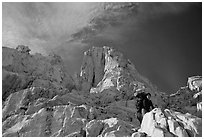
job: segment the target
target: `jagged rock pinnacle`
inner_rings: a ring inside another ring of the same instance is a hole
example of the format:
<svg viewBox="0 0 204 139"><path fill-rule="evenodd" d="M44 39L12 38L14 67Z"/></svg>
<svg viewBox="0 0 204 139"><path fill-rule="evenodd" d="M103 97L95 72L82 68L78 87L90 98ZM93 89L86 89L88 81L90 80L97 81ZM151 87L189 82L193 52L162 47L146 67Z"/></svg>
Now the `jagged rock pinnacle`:
<svg viewBox="0 0 204 139"><path fill-rule="evenodd" d="M163 105L162 99L161 99L155 86L147 79L138 72L135 67L131 62L131 61L125 58L122 53L111 47L103 46L105 47L93 47L84 53L84 57L79 79L80 85L81 90L83 90L87 93L100 93L100 103L105 104L109 102L103 102L106 100L113 103L116 99L119 100L123 99L126 100L131 99L135 93L138 93L142 91L146 92L151 93L154 97L153 101L155 105ZM110 98L105 98L108 97Z"/></svg>

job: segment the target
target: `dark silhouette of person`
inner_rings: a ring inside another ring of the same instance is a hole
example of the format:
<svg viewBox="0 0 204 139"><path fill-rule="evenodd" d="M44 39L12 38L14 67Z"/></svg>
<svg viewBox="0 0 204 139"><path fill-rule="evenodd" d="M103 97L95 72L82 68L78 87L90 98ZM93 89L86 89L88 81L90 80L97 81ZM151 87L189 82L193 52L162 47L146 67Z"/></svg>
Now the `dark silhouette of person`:
<svg viewBox="0 0 204 139"><path fill-rule="evenodd" d="M137 118L141 124L142 123L143 115L144 117L145 113L150 112L154 107L151 100L150 101L151 95L152 94L148 93L147 94L143 92L138 94L137 94L135 98L136 102L137 116Z"/></svg>
<svg viewBox="0 0 204 139"><path fill-rule="evenodd" d="M143 116L143 114L142 116L143 102L144 98L146 97L144 92L140 93L138 93L135 98L135 103L137 111L137 118L141 124Z"/></svg>
<svg viewBox="0 0 204 139"><path fill-rule="evenodd" d="M142 115L143 117L144 115L144 114L151 111L154 107L152 101L150 100L151 96L151 94L149 93L147 93L146 96L143 101Z"/></svg>

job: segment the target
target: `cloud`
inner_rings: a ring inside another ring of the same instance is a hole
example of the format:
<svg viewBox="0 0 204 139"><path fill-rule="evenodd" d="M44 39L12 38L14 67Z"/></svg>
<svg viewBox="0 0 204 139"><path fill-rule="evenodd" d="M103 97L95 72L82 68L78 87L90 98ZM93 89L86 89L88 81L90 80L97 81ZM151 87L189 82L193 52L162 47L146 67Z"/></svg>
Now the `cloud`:
<svg viewBox="0 0 204 139"><path fill-rule="evenodd" d="M176 14L183 11L189 7L192 3L129 3L125 2L121 3L58 3L10 3L4 2L2 5L2 28L2 36L3 45L11 47L15 47L19 44L22 44L30 46L33 52L40 52L45 54L52 49L56 49L64 43L70 41L71 45L71 41L75 41L80 40L84 42L92 37L97 35L110 26L119 26L126 23L126 19L134 18L136 17L138 21L143 20L147 18L158 16L168 13L172 13ZM70 45L66 47L77 47Z"/></svg>
<svg viewBox="0 0 204 139"><path fill-rule="evenodd" d="M19 43L22 44L28 45L36 51L40 48L43 49L45 54L48 49L53 49L59 46L66 41L70 39L71 34L72 34L83 27L86 26L88 22L93 16L97 12L96 7L100 4L94 3L5 3L4 1L3 6L2 19L3 19L2 23L3 27L3 44L12 47L16 47Z"/></svg>
<svg viewBox="0 0 204 139"><path fill-rule="evenodd" d="M165 2L161 3L157 2L151 3L129 3L125 2L123 3L102 3L101 7L103 7L103 9L98 15L93 17L87 26L84 27L80 30L72 35L72 41L76 40L80 40L83 42L87 43L89 39L99 34L109 27L112 26L119 26L124 24L128 24L126 20L134 22L134 24L137 22L145 22L145 20L148 20L153 18L157 18L168 15L173 14L179 14L185 11L190 7L193 5L196 6L201 6L200 3L169 3Z"/></svg>
<svg viewBox="0 0 204 139"><path fill-rule="evenodd" d="M102 31L109 26L118 26L122 24L125 18L136 13L137 5L139 4L135 3L102 3L100 6L100 11L98 15L93 17L89 22L89 24L77 32L73 34L72 35L72 41L77 40L82 40L82 41L98 34Z"/></svg>
<svg viewBox="0 0 204 139"><path fill-rule="evenodd" d="M152 18L159 17L169 14L179 14L187 10L192 6L201 6L200 3L181 2L152 2L148 3L141 3L138 7L138 11L143 17Z"/></svg>

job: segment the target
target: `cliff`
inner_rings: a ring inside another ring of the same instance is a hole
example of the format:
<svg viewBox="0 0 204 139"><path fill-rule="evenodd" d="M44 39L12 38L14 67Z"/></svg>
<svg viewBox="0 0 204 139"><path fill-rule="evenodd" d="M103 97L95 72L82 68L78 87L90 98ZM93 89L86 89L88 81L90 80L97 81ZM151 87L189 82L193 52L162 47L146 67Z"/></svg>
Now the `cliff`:
<svg viewBox="0 0 204 139"><path fill-rule="evenodd" d="M89 93L90 89L91 96L94 97L94 100L99 99L96 103L100 103L104 104L118 101L123 100L129 100L135 95L141 92L149 92L153 96L153 100L154 104L158 106L162 106L163 102L159 93L155 86L146 78L139 73L131 62L131 61L124 58L123 54L119 52L112 48L104 46L100 48L94 47L84 53L84 57L83 62L81 69L80 76L78 77L79 87L80 89L85 91Z"/></svg>

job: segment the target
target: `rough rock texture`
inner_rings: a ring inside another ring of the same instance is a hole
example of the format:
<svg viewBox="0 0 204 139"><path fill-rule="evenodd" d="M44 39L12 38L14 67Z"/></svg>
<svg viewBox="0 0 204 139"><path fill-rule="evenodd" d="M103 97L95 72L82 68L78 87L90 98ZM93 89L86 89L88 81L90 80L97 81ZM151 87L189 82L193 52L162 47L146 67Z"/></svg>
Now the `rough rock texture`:
<svg viewBox="0 0 204 139"><path fill-rule="evenodd" d="M157 90L155 86L151 84L149 80L139 74L139 73L131 62L125 59L121 53L112 48L108 47L93 48L84 53L84 57L80 73L76 74L73 80L64 68L62 59L58 56L54 55L50 55L46 57L39 54L31 55L30 50L27 46L20 45L15 49L7 48L3 47L2 76L2 96L3 100L2 105L2 136L27 137L111 137L135 137L158 136L201 136L201 118L187 114L182 113L190 112L189 108L184 110L183 106L173 101L184 101L182 97L187 95L184 100L192 100L192 103L185 102L186 106L197 105L197 109L192 109L200 112L202 104L201 96L202 94L201 77L199 76L189 78L188 82L188 86L184 88L185 91L175 99L174 95L168 95ZM146 114L141 126L137 118L137 111L135 104L134 96L142 92L151 93L153 103L156 107L169 108L162 112L159 108ZM156 122L153 123L152 116L154 112ZM172 111L175 110L180 112Z"/></svg>
<svg viewBox="0 0 204 139"><path fill-rule="evenodd" d="M104 74L104 66L105 60L103 48L95 47L93 47L93 48L85 52L84 53L84 57L82 65L80 74L81 80L81 84L82 90L90 90L91 87L95 87L99 82L102 78Z"/></svg>
<svg viewBox="0 0 204 139"><path fill-rule="evenodd" d="M32 112L26 109L30 109L23 106L23 103L26 99L27 94L29 93L28 89L23 92L12 93L11 97L6 105L3 110L3 116L5 117L3 121L3 136L25 136L29 137L36 136L41 136L45 137L46 136L92 136L90 137L97 136L131 136L133 131L131 129L135 128L135 126L127 122L113 118L102 120L90 119L91 115L90 111L91 107L84 105L77 104L70 99L67 104L51 103L43 103L43 100L37 100L34 105L38 108L34 108L30 105ZM42 101L41 103L38 101ZM39 105L42 103L43 105Z"/></svg>
<svg viewBox="0 0 204 139"><path fill-rule="evenodd" d="M24 89L34 86L34 87L53 88L58 89L58 90L63 87L69 89L73 88L73 80L65 71L62 59L59 56L55 55L50 55L46 57L41 55L42 54L37 54L33 55L29 54L30 49L26 46L20 45L15 49L4 47L2 49L2 70L3 68L2 77L2 93L3 101L12 93Z"/></svg>
<svg viewBox="0 0 204 139"><path fill-rule="evenodd" d="M25 117L20 120L19 120L17 124L12 120L9 122L12 123L12 127L10 123L10 128L7 128L3 136L9 136L10 134L17 133L21 136L28 137L37 136L41 137L52 136L65 136L78 131L85 126L86 120L79 114L75 114L73 113L78 113L79 110L74 107L70 105L65 105L67 106L58 106L50 108L49 107L40 109L40 110L35 113L31 115L25 115ZM8 127L8 123L3 123L3 126L7 126Z"/></svg>
<svg viewBox="0 0 204 139"><path fill-rule="evenodd" d="M194 77L189 77L188 80L188 86L191 91L195 91L195 90L199 92L200 91L202 90L202 77L200 76L192 76Z"/></svg>
<svg viewBox="0 0 204 139"><path fill-rule="evenodd" d="M150 112L145 114L143 119L142 121L141 128L138 130L147 134L147 136L154 137L175 137L173 136L182 137L189 137L202 136L202 119L192 115L188 113L187 114L183 114L179 112L171 111L173 110L166 109L163 111L159 108L155 108Z"/></svg>
<svg viewBox="0 0 204 139"><path fill-rule="evenodd" d="M106 46L99 48L93 48L86 52L85 53L85 57L83 63L84 63L81 69L80 80L81 80L82 90L84 89L84 83L87 88L84 90L90 89L91 96L92 102L96 103L100 105L105 105L116 101L123 100L130 100L134 94L142 91L151 93L153 99L152 100L155 105L162 106L163 102L155 86L151 84L149 80L139 74L134 65L130 61L125 59L122 53L119 52L112 48Z"/></svg>
<svg viewBox="0 0 204 139"><path fill-rule="evenodd" d="M167 108L171 108L173 110L178 111L183 113L187 113L187 112L191 114L195 115L199 117L202 117L202 77L200 76L194 76L188 78L187 86L186 87L182 87L174 94L172 94L167 97L166 98L166 102Z"/></svg>

